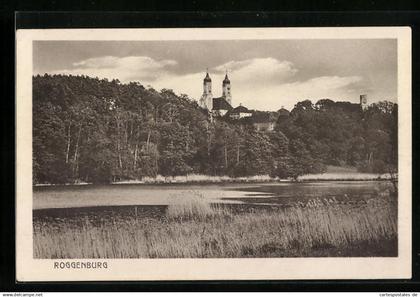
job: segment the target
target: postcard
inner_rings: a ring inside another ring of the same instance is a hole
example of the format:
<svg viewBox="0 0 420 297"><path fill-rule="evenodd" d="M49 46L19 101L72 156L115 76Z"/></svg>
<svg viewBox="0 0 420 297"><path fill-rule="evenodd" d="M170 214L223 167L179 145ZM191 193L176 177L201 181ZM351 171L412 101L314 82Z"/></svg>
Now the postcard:
<svg viewBox="0 0 420 297"><path fill-rule="evenodd" d="M312 28L71 29L17 30L16 35L16 181L16 278L21 281L200 280L402 279L411 277L411 30L407 27L354 27Z"/></svg>

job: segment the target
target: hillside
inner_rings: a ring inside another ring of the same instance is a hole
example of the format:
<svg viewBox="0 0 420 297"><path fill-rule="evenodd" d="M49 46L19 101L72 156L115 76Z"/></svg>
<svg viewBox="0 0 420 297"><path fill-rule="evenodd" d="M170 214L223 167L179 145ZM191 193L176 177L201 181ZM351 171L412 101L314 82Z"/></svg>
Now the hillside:
<svg viewBox="0 0 420 297"><path fill-rule="evenodd" d="M161 175L168 176L192 174L247 176L268 174L274 176L295 178L301 174L323 172L326 165L357 167L360 171L385 172L396 168L397 136L397 105L389 102L382 102L372 105L364 113L358 105L325 99L313 104L308 100L297 103L288 116L279 116L275 131L258 133L252 125L252 121L236 121L220 119L210 122L206 112L186 95L178 96L166 89L159 91L144 88L140 83L123 84L116 80L110 81L80 76L47 75L33 77L33 155L34 183L69 183L79 181L102 183ZM271 119L277 113L269 113Z"/></svg>

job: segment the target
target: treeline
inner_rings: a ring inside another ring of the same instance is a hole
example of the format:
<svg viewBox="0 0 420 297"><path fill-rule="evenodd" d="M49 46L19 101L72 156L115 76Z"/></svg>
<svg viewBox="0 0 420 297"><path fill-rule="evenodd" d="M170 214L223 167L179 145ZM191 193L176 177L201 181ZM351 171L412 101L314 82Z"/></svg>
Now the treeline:
<svg viewBox="0 0 420 297"><path fill-rule="evenodd" d="M314 104L308 100L303 101L296 104L289 117L279 119L277 129L283 132L290 139L289 148L292 155L301 159L308 159L308 164L312 163L316 167L325 165L346 166L353 166L363 172L390 173L396 172L398 160L398 105L392 102L384 101L372 104L364 112L359 105L346 102L337 102L327 99L323 99Z"/></svg>
<svg viewBox="0 0 420 297"><path fill-rule="evenodd" d="M117 80L110 81L82 76L45 75L33 77L33 177L35 183L68 183L81 181L99 183L161 175L168 176L183 175L195 173L213 175L246 176L265 174L282 177L296 177L305 173L315 173L324 171L326 165L355 166L364 171L385 172L396 169L397 156L397 105L387 102L376 103L363 113L357 104L320 100L314 105L309 101L299 102L290 113L270 113L270 117L279 119L274 132L258 132L252 125L252 119L237 121L218 119L210 121L206 111L200 108L197 103L186 95L177 96L170 90L164 89L159 92L151 88L146 89L139 83L122 84Z"/></svg>

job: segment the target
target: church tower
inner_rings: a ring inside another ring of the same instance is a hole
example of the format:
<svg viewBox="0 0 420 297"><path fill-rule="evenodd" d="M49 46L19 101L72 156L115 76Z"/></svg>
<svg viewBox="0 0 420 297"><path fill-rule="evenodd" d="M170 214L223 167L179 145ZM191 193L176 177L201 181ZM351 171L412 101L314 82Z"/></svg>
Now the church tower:
<svg viewBox="0 0 420 297"><path fill-rule="evenodd" d="M226 73L225 77L223 81L222 88L223 94L222 92L222 97L224 97L229 104L232 105L231 87L230 80L229 80L227 72Z"/></svg>
<svg viewBox="0 0 420 297"><path fill-rule="evenodd" d="M360 96L360 105L363 111L365 111L368 107L368 102L367 95L365 94L361 95Z"/></svg>
<svg viewBox="0 0 420 297"><path fill-rule="evenodd" d="M213 106L212 84L211 80L207 70L206 75L206 76L203 81L203 94L200 100L200 106L209 110L210 111L212 110Z"/></svg>

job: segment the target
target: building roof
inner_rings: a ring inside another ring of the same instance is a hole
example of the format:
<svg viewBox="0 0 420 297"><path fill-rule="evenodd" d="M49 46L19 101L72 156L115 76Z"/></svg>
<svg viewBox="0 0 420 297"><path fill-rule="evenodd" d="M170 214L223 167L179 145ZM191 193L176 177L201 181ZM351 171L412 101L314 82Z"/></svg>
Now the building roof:
<svg viewBox="0 0 420 297"><path fill-rule="evenodd" d="M245 107L241 105L239 106L238 106L232 110L232 113L250 113L252 112Z"/></svg>
<svg viewBox="0 0 420 297"><path fill-rule="evenodd" d="M204 82L211 82L211 79L208 72L207 71L206 76L204 79Z"/></svg>
<svg viewBox="0 0 420 297"><path fill-rule="evenodd" d="M287 110L288 109L282 108L278 110L278 114L282 116L287 116L291 113Z"/></svg>
<svg viewBox="0 0 420 297"><path fill-rule="evenodd" d="M228 110L228 111L232 110L232 106L228 103L224 97L216 97L218 98L213 98L213 110Z"/></svg>
<svg viewBox="0 0 420 297"><path fill-rule="evenodd" d="M266 112L258 112L258 111L253 113L253 122L256 123L272 123L276 121L276 118L273 118L273 117L272 113Z"/></svg>

